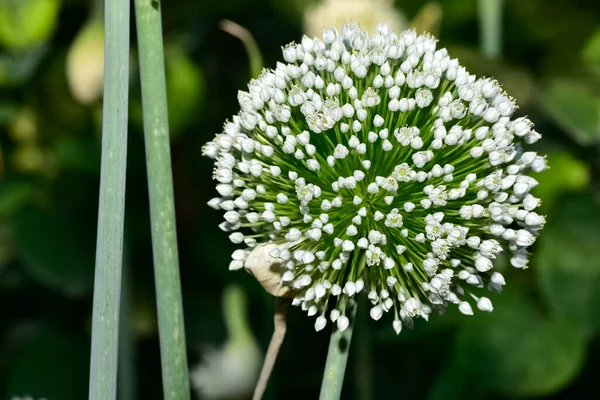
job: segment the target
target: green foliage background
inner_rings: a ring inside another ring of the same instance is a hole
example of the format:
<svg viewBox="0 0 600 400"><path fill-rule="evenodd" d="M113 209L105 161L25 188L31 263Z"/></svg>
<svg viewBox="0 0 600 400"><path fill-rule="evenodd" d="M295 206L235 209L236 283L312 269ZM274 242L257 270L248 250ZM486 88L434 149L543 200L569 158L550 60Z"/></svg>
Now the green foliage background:
<svg viewBox="0 0 600 400"><path fill-rule="evenodd" d="M595 397L600 359L600 213L600 3L594 0L504 0L502 60L486 61L478 52L477 0L444 0L439 40L474 73L495 76L518 101L520 115L529 115L545 138L537 148L548 156L551 169L542 174L538 190L548 222L534 250L530 270L520 271L503 266L508 285L504 293L493 297L495 312L467 318L452 310L396 337L389 322L369 322L356 333L345 388L344 399L497 399L520 398L563 399ZM83 399L87 396L91 310L99 176L101 99L82 105L71 96L66 75L67 52L94 9L91 0L0 0L0 399L26 394L60 400ZM211 162L201 157L201 146L220 130L223 121L237 111L236 93L249 80L248 60L241 42L218 29L221 18L236 21L253 33L269 68L280 58L280 46L301 37L303 0L227 0L217 1L173 0L163 5L174 180L189 361L196 365L203 346L223 343L226 333L220 306L222 289L230 282L240 282L249 295L252 329L264 350L272 330L272 301L254 280L244 272L230 273L227 268L233 246L217 226L221 216L205 204L215 193L211 177ZM132 336L124 345L134 360L122 385L141 399L159 399L162 395L154 297L149 218L141 118L141 103L134 37L132 43L131 99L126 208L126 299L124 324ZM288 333L268 394L269 398L316 398L325 360L328 334L313 332L313 321L294 308L290 313ZM411 20L423 5L423 1L398 0L394 3Z"/></svg>

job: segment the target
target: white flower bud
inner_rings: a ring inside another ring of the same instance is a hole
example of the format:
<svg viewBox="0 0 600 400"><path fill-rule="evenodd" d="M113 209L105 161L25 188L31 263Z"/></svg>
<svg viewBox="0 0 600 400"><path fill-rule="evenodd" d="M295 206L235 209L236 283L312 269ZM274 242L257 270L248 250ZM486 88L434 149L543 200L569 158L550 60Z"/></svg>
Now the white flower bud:
<svg viewBox="0 0 600 400"><path fill-rule="evenodd" d="M371 318L376 321L380 319L383 314L383 310L382 310L381 306L376 306L372 308L371 307L370 314Z"/></svg>
<svg viewBox="0 0 600 400"><path fill-rule="evenodd" d="M349 319L345 316L343 315L338 318L337 319L337 327L342 333L349 325Z"/></svg>
<svg viewBox="0 0 600 400"><path fill-rule="evenodd" d="M327 321L325 317L321 316L320 316L316 318L315 325L314 324L315 329L317 332L323 330L326 325Z"/></svg>
<svg viewBox="0 0 600 400"><path fill-rule="evenodd" d="M468 302L464 301L463 301L459 303L459 310L462 314L467 315L473 315L473 311L471 306Z"/></svg>
<svg viewBox="0 0 600 400"><path fill-rule="evenodd" d="M489 270L493 267L493 265L490 259L486 257L482 256L480 256L476 258L475 263L476 269L481 272L485 272Z"/></svg>
<svg viewBox="0 0 600 400"><path fill-rule="evenodd" d="M477 302L477 308L482 311L487 312L491 312L493 311L493 307L491 301L486 297L481 297Z"/></svg>

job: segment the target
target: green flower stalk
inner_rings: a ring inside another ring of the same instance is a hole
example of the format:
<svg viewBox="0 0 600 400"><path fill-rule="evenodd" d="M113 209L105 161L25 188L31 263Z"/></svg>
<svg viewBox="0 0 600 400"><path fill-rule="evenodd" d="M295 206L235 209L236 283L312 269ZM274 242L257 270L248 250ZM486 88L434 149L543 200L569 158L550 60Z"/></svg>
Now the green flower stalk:
<svg viewBox="0 0 600 400"><path fill-rule="evenodd" d="M127 148L127 135L129 60L129 24L130 10L129 3L118 0L105 0L105 70L102 133L102 153L99 200L92 325L90 372L89 399L116 399L117 390L118 334L123 250L123 235Z"/></svg>
<svg viewBox="0 0 600 400"><path fill-rule="evenodd" d="M481 51L484 56L490 59L496 59L500 58L502 50L502 26L503 0L479 0L478 3L479 23L481 32L480 36L481 40Z"/></svg>
<svg viewBox="0 0 600 400"><path fill-rule="evenodd" d="M144 128L152 234L152 247L154 266L164 398L182 400L190 398L183 311L177 242L172 171L169 138L168 111L160 3L150 0L135 0L135 11L140 64L140 77L142 93Z"/></svg>
<svg viewBox="0 0 600 400"><path fill-rule="evenodd" d="M333 28L324 29L322 38L303 37L300 44L290 44L282 50L285 61L249 83L247 92L239 91L240 111L202 151L215 160L214 176L219 196L209 201L210 206L224 211L225 222L220 225L234 243L246 246L233 252L230 270L242 269L250 254L267 251L280 273L280 283L294 292L293 303L315 317L315 330L322 330L330 319L343 332L349 325L348 315L359 293L365 292L371 303L370 316L377 321L389 312L395 332L451 305L470 316L475 308L489 313L493 305L482 289L500 291L506 281L494 268L494 260L504 250L515 268L526 268L529 249L546 220L534 211L541 201L528 193L538 183L530 174L546 169L545 157L524 149L541 138L526 117L513 118L517 106L494 79L474 77L429 36L406 31L396 36L387 25L378 25L372 37L353 23L344 25L341 32Z"/></svg>

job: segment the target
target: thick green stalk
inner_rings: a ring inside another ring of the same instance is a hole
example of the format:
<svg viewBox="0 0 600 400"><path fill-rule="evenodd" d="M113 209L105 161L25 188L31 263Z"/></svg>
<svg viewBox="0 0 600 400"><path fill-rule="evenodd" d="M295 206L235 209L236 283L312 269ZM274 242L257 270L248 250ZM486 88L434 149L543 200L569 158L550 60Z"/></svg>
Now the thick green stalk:
<svg viewBox="0 0 600 400"><path fill-rule="evenodd" d="M479 0L478 10L479 11L481 51L488 59L497 59L501 57L502 29L502 14L503 0Z"/></svg>
<svg viewBox="0 0 600 400"><path fill-rule="evenodd" d="M129 55L129 23L130 11L129 2L120 0L105 0L105 37L104 98L102 132L102 152L95 275L93 307L89 399L116 399L117 366L118 358L118 334L122 260L127 138Z"/></svg>
<svg viewBox="0 0 600 400"><path fill-rule="evenodd" d="M340 400L342 389L352 334L355 323L356 305L353 305L347 315L350 320L350 325L342 332L334 326L332 332L322 383L319 400Z"/></svg>
<svg viewBox="0 0 600 400"><path fill-rule="evenodd" d="M181 290L179 271L169 137L166 86L160 4L158 0L135 0L135 7L142 93L146 154L150 204L153 250L163 382L164 399L189 400L189 380L187 362Z"/></svg>
<svg viewBox="0 0 600 400"><path fill-rule="evenodd" d="M357 311L356 324L356 332L354 360L354 379L357 399L362 400L370 400L374 399L373 390L373 369L371 353L371 334L369 328L369 310L367 298L363 297L359 299L360 311Z"/></svg>
<svg viewBox="0 0 600 400"><path fill-rule="evenodd" d="M122 273L120 319L119 346L118 389L118 396L119 400L133 400L137 398L136 393L136 358L135 343L133 334L132 305L132 295L131 266L127 243L127 241L125 241L124 259Z"/></svg>

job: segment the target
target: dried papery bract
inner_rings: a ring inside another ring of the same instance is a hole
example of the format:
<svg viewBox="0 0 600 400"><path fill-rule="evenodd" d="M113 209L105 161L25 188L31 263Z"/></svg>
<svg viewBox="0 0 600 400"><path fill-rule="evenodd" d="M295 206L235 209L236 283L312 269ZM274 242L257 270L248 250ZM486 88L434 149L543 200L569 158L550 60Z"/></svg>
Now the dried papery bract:
<svg viewBox="0 0 600 400"><path fill-rule="evenodd" d="M223 211L225 220L220 226L234 243L243 246L232 254L230 269L242 269L257 246L269 246L268 255L283 267L279 284L294 290L293 303L315 318L315 330L321 330L332 320L342 332L351 323L347 314L359 293L366 293L372 305L369 314L376 321L391 313L393 329L399 333L404 325L412 326L413 318L428 318L433 311L452 305L468 316L475 310L492 311L493 305L483 290L500 291L506 281L493 265L503 251L515 268L526 268L529 250L545 221L535 210L540 201L528 192L538 183L530 174L546 169L545 158L525 149L541 137L527 118L514 116L516 105L495 80L472 75L430 36L408 31L396 34L386 25L378 25L372 36L355 24L345 24L341 32L329 27L318 40L304 36L300 43L283 47L284 61L249 83L248 90L237 94L241 109L202 151L215 160L214 176L219 195L208 204Z"/></svg>
<svg viewBox="0 0 600 400"><path fill-rule="evenodd" d="M295 297L295 291L290 287L282 282L282 275L285 271L282 264L281 260L270 255L270 253L279 252L279 246L272 243L266 243L255 247L249 255L244 264L244 267L248 273L255 277L267 292L276 297L280 297L284 298L291 297Z"/></svg>

